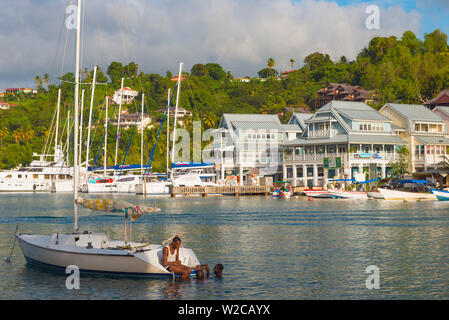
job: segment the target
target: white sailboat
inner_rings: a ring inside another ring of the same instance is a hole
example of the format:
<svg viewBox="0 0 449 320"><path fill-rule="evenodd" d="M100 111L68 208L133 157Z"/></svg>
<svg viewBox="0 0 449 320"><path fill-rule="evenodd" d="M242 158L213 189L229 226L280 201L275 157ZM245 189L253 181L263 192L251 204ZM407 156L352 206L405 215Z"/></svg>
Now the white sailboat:
<svg viewBox="0 0 449 320"><path fill-rule="evenodd" d="M69 234L35 235L15 234L27 262L41 264L58 268L65 268L70 265L75 265L82 271L108 273L132 274L154 276L175 276L161 265L163 245L155 245L130 241L129 228L130 221L138 218L143 214L155 211L155 209L136 206L121 201L99 200L94 201L78 198L79 177L78 166L78 130L74 130L75 134L74 141L74 177L73 181L74 211L73 233ZM98 234L86 232L79 233L78 221L77 204L93 209L116 212L125 216L124 230L125 234L124 240L111 240L104 234ZM78 0L77 15L76 56L75 71L75 97L74 128L78 128L78 119L79 59L81 0ZM193 268L200 264L192 249L182 248L180 252L180 259L183 264Z"/></svg>
<svg viewBox="0 0 449 320"><path fill-rule="evenodd" d="M169 135L170 129L169 125L170 113L170 88L168 92L167 109L167 180L165 181L161 180L157 175L143 174L143 155L141 155L142 167L142 176L139 183L135 185L135 193L140 194L153 196L156 195L169 195L170 186L196 186L213 185L215 184L203 182L202 178L212 178L216 175L205 172L209 167L213 168L212 164L197 163L193 164L181 162L173 163L172 164L169 176ZM179 100L181 88L182 70L183 64L181 61L179 68L176 101L174 116L173 141L171 156L172 162L174 161L175 155L176 129ZM143 100L142 102L142 114L143 112ZM143 141L142 143L142 151L143 149Z"/></svg>

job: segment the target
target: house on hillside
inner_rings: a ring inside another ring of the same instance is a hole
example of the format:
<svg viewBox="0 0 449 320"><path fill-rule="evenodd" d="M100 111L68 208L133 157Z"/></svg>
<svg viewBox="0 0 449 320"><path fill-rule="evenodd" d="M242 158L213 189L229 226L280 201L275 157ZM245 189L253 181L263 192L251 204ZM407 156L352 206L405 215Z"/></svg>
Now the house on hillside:
<svg viewBox="0 0 449 320"><path fill-rule="evenodd" d="M134 99L134 98L138 96L138 92L128 87L124 87L121 93L121 90L119 89L115 91L113 97L112 96L112 101L117 104L120 104L120 100L122 104L127 104L131 103Z"/></svg>
<svg viewBox="0 0 449 320"><path fill-rule="evenodd" d="M121 113L120 116L120 128L126 130L132 127L136 126L137 129L140 133L141 129L142 119L142 114L140 113L131 113L133 114L125 113ZM152 126L146 127L151 123L152 119L149 115L145 114L143 116L143 124L144 128L150 129L154 126ZM110 119L110 124L116 126L118 125L118 114L116 114L114 119Z"/></svg>
<svg viewBox="0 0 449 320"><path fill-rule="evenodd" d="M438 106L449 106L449 88L442 91L434 98L424 103L425 106L432 110Z"/></svg>
<svg viewBox="0 0 449 320"><path fill-rule="evenodd" d="M318 96L315 104L315 108L319 108L324 105L331 101L335 100L342 101L353 101L357 102L370 103L374 102L372 98L373 95L366 90L360 86L356 85L355 86L345 83L328 83L327 86L317 91Z"/></svg>
<svg viewBox="0 0 449 320"><path fill-rule="evenodd" d="M7 110L14 106L16 106L16 104L12 104L7 102L1 101L0 102L0 109L5 110Z"/></svg>

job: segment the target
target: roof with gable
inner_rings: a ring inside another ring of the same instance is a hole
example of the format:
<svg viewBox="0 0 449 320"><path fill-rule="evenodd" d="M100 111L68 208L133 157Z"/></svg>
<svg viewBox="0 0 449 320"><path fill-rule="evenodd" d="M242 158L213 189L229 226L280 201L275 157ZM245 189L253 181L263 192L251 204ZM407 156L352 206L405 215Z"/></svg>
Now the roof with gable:
<svg viewBox="0 0 449 320"><path fill-rule="evenodd" d="M388 106L400 114L408 120L420 121L439 122L445 122L441 117L424 106L423 105L403 104L392 103L388 103L382 107L382 109Z"/></svg>

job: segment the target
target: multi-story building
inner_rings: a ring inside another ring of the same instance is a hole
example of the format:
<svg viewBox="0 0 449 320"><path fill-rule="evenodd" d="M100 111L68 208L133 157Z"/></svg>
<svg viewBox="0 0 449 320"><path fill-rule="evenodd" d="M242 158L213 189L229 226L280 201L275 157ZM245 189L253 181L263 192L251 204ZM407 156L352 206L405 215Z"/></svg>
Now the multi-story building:
<svg viewBox="0 0 449 320"><path fill-rule="evenodd" d="M317 91L317 98L315 107L319 108L329 102L334 100L345 101L353 101L366 103L373 102L373 101L369 92L360 86L356 86L350 85L346 83L328 83L327 86Z"/></svg>
<svg viewBox="0 0 449 320"><path fill-rule="evenodd" d="M297 123L303 131L299 138L282 142L282 174L284 180L292 181L293 186L322 186L328 183L328 179L339 178L356 178L365 172L366 178L388 177L392 175L391 165L398 157L395 151L398 146L407 144L399 137L397 128L392 125L392 120L381 114L366 104L359 102L331 101L322 107L310 117L308 115L294 114L289 123Z"/></svg>
<svg viewBox="0 0 449 320"><path fill-rule="evenodd" d="M437 113L430 110L422 105L387 103L378 111L382 114L392 120L392 124L396 127L400 138L406 142L410 152L409 165L409 172L413 173L439 169L444 156L448 156L449 139L447 137L447 124Z"/></svg>
<svg viewBox="0 0 449 320"><path fill-rule="evenodd" d="M120 104L120 99L122 103L123 104L128 104L132 102L134 98L138 96L138 92L128 87L123 87L122 91L119 89L115 91L113 97L112 96L112 101L117 104Z"/></svg>
<svg viewBox="0 0 449 320"><path fill-rule="evenodd" d="M263 114L223 114L219 127L215 132L214 140L211 146L203 151L203 159L215 162L217 170L221 179L225 179L228 176L239 176L239 183L244 184L247 182L245 174L255 168L260 176L275 176L279 169L280 161L282 161L279 151L279 146L291 139L296 139L297 135L302 133L302 129L297 125L293 123L289 124L282 124L277 115Z"/></svg>
<svg viewBox="0 0 449 320"><path fill-rule="evenodd" d="M141 128L142 121L142 117L141 113L131 113L133 114L125 113L121 113L120 118L120 128L126 130L130 128L131 127L136 126L138 131L140 132ZM152 119L149 115L145 114L143 116L143 126L148 129L154 127L152 126L147 127L151 123ZM118 125L118 114L116 114L115 118L110 120L110 124L116 126Z"/></svg>

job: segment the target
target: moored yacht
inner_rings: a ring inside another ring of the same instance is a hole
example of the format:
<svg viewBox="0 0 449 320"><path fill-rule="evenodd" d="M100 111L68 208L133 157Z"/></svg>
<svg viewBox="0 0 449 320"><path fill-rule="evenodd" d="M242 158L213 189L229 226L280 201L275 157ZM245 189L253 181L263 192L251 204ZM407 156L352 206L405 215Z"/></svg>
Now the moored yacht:
<svg viewBox="0 0 449 320"><path fill-rule="evenodd" d="M58 150L54 156L56 161L49 161L45 159L48 157L53 157L53 155L42 155L34 154L32 155L39 158L39 160L33 160L29 166L19 168L14 170L4 171L0 171L0 192L49 192L72 191L73 185L72 177L73 175L73 168L66 166L61 152Z"/></svg>

